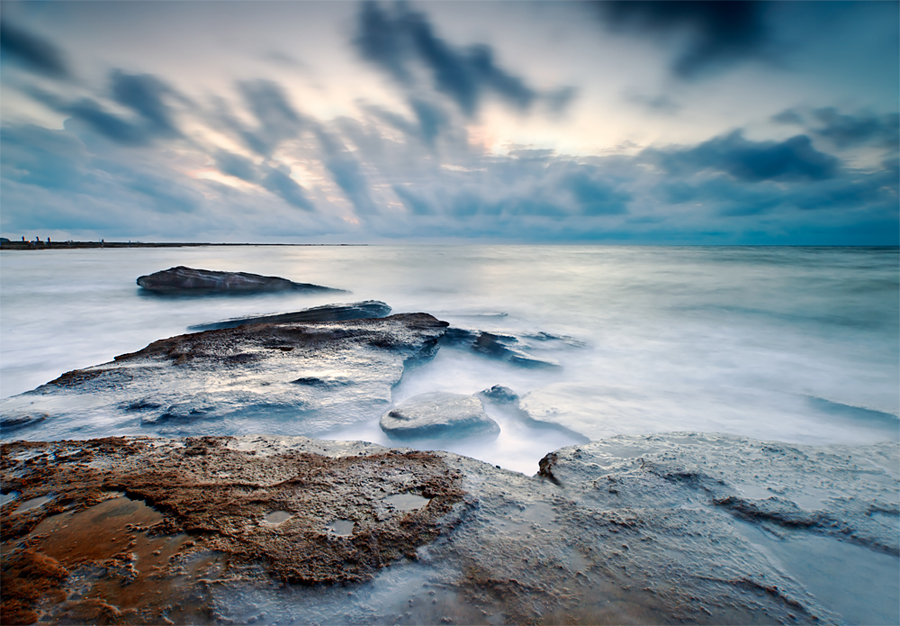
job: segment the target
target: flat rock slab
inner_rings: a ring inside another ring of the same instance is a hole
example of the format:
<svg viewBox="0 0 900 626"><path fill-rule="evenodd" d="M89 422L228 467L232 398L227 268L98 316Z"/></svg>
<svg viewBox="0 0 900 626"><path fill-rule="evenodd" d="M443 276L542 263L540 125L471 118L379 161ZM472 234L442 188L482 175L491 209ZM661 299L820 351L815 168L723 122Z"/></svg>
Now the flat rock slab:
<svg viewBox="0 0 900 626"><path fill-rule="evenodd" d="M31 392L0 400L0 433L5 438L64 438L115 435L161 434L167 435L226 434L264 431L295 435L316 435L363 422L374 423L391 404L391 390L400 380L406 366L432 358L448 325L427 314L404 314L376 319L362 319L337 322L260 324L182 335L154 342L140 351L119 356L112 362L67 373Z"/></svg>
<svg viewBox="0 0 900 626"><path fill-rule="evenodd" d="M342 292L343 290L305 283L297 283L281 277L272 277L242 272L227 272L192 268L179 266L139 277L136 282L141 287L149 292L168 295L191 294L245 294L294 290L313 292Z"/></svg>
<svg viewBox="0 0 900 626"><path fill-rule="evenodd" d="M391 312L391 307L382 301L364 301L350 304L333 304L309 308L294 312L260 316L235 318L212 323L189 326L188 330L197 331L223 329L253 324L268 323L313 322L340 321L359 319L369 319L387 317Z"/></svg>
<svg viewBox="0 0 900 626"><path fill-rule="evenodd" d="M122 438L46 443L15 442L0 446L0 479L7 497L0 510L3 546L3 623L26 623L22 616L45 623L228 623L431 624L447 619L466 624L612 623L623 624L699 623L898 624L900 591L898 445L889 443L857 447L792 446L721 435L677 433L657 436L623 436L560 450L545 457L538 476L529 477L449 453L389 449L365 443L254 436L174 439Z"/></svg>
<svg viewBox="0 0 900 626"><path fill-rule="evenodd" d="M416 396L400 404L381 416L380 425L383 431L392 437L400 439L489 437L496 437L500 431L499 425L486 414L481 400L476 396L439 392L433 392Z"/></svg>

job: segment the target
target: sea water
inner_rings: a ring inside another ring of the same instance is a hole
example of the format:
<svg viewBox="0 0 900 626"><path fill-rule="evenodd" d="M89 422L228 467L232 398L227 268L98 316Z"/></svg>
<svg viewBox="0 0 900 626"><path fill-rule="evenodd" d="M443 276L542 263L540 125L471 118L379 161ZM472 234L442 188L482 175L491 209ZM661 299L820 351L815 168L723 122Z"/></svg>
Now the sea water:
<svg viewBox="0 0 900 626"><path fill-rule="evenodd" d="M188 326L236 317L284 312L335 302L383 300L397 312L428 312L461 328L530 337L560 336L563 341L534 342L539 357L559 364L557 368L527 369L462 350L442 348L433 361L408 373L392 393L395 403L429 391L474 393L500 383L514 390L537 419L548 417L590 437L690 430L719 432L798 443L825 444L897 440L900 435L900 271L897 248L661 247L461 245L462 246L267 246L4 251L0 256L0 396L5 397L27 391L70 370L102 363L158 339L188 332ZM350 290L350 294L279 293L238 297L161 298L146 294L134 283L138 276L175 266L258 273ZM537 429L508 415L496 415L502 435L492 442L428 442L432 446L463 453L512 469L533 473L542 454L576 441L564 432ZM327 434L329 438L362 439L390 445L374 418L355 427ZM263 434L301 434L287 423L282 431ZM54 439L67 435L56 427Z"/></svg>

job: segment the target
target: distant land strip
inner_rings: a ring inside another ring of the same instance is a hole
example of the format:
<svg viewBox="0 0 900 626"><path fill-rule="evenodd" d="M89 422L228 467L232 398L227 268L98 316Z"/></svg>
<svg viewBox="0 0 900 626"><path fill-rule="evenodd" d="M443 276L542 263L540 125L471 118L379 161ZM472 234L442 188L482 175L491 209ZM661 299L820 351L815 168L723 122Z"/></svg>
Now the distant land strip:
<svg viewBox="0 0 900 626"><path fill-rule="evenodd" d="M45 241L39 240L19 241L2 238L0 242L0 250L36 250L59 249L92 248L150 248L236 246L365 246L369 244L353 244L341 243L337 244L317 243L217 243L177 242L148 242L128 241L124 242L88 241Z"/></svg>

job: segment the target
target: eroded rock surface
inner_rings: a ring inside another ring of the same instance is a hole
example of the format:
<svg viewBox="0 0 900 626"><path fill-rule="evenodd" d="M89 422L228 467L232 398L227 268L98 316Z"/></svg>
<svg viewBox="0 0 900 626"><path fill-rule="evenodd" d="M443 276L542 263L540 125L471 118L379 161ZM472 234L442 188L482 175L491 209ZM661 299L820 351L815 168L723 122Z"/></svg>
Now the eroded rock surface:
<svg viewBox="0 0 900 626"><path fill-rule="evenodd" d="M272 277L242 272L227 272L192 268L178 266L140 277L136 281L140 287L150 292L169 295L188 294L241 294L295 290L313 292L340 292L344 290L305 283L297 283L281 277Z"/></svg>
<svg viewBox="0 0 900 626"><path fill-rule="evenodd" d="M442 438L495 437L501 432L498 424L486 414L481 400L476 396L439 392L433 392L416 396L400 404L384 414L379 422L382 430L392 437L399 439Z"/></svg>
<svg viewBox="0 0 900 626"><path fill-rule="evenodd" d="M235 318L212 323L190 326L188 330L199 331L233 328L246 325L264 323L321 322L380 318L388 316L391 312L391 307L384 302L376 301L365 301L349 304L333 304L309 308L294 312L260 316Z"/></svg>
<svg viewBox="0 0 900 626"><path fill-rule="evenodd" d="M653 436L624 436L559 450L544 459L534 479L449 453L392 450L369 444L272 437L198 438L180 440L116 439L75 442L4 444L0 471L8 502L2 505L4 609L51 623L85 621L113 623L214 622L300 624L465 623L469 624L610 623L795 623L800 624L897 623L900 596L898 446L890 443L859 447L787 446L728 436L683 433ZM75 537L87 512L96 519L89 550ZM116 496L138 521L97 508Z"/></svg>
<svg viewBox="0 0 900 626"><path fill-rule="evenodd" d="M384 318L321 323L288 323L255 325L183 335L155 342L138 352L122 355L109 363L67 373L35 390L0 401L0 426L3 436L17 439L83 437L113 434L227 434L262 431L289 434L314 435L367 420L377 420L391 404L391 389L400 379L406 366L432 358L448 325L427 314L403 314ZM28 427L41 423L40 432Z"/></svg>

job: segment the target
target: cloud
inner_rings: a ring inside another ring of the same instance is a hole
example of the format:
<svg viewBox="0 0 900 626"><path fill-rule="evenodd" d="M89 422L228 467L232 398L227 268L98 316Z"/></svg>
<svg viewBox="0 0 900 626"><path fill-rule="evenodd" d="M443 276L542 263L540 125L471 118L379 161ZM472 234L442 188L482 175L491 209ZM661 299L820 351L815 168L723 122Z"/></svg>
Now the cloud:
<svg viewBox="0 0 900 626"><path fill-rule="evenodd" d="M175 137L181 135L173 121L171 112L163 100L164 96L174 93L170 87L157 77L147 74L136 75L128 74L120 70L115 70L112 74L112 96L118 103L131 108L144 118L152 132L159 136Z"/></svg>
<svg viewBox="0 0 900 626"><path fill-rule="evenodd" d="M450 98L466 117L475 117L487 93L493 94L520 111L528 111L537 100L545 99L552 108L559 109L565 106L573 96L574 90L566 89L544 94L528 85L525 80L497 65L493 49L487 45L479 44L462 48L454 46L438 36L424 14L414 11L404 4L396 4L392 11L370 1L363 4L358 17L357 32L354 43L361 56L386 72L407 89L417 87L416 68L421 67L430 75L434 89Z"/></svg>
<svg viewBox="0 0 900 626"><path fill-rule="evenodd" d="M236 133L250 149L262 156L269 157L284 141L296 137L304 126L304 118L293 108L279 83L268 80L239 81L237 87L249 109L254 115L258 123L256 128L248 127L232 115L228 106L224 100L219 99L217 116L222 123Z"/></svg>
<svg viewBox="0 0 900 626"><path fill-rule="evenodd" d="M834 107L823 107L812 109L788 109L772 116L771 120L777 123L804 127L812 134L827 140L840 149L869 145L895 150L900 149L900 115L894 112L880 115L867 111L859 111L854 114L843 113Z"/></svg>
<svg viewBox="0 0 900 626"><path fill-rule="evenodd" d="M261 183L263 187L281 198L291 206L307 211L314 211L314 206L307 196L302 186L297 183L286 173L280 169L276 168L266 167L264 173Z"/></svg>
<svg viewBox="0 0 900 626"><path fill-rule="evenodd" d="M668 115L674 115L681 111L684 107L665 94L654 96L632 92L624 95L625 99L630 102L641 106L653 113Z"/></svg>
<svg viewBox="0 0 900 626"><path fill-rule="evenodd" d="M839 148L870 144L875 144L896 149L900 140L900 115L892 113L879 116L868 113L860 113L856 115L841 114L833 107L814 109L813 117L822 125L812 128L812 132L821 137L829 139Z"/></svg>
<svg viewBox="0 0 900 626"><path fill-rule="evenodd" d="M372 215L378 213L378 209L371 198L368 183L359 162L353 155L339 140L324 130L320 128L316 130L322 151L322 161L325 167L331 174L334 181L343 192L353 205L359 215Z"/></svg>
<svg viewBox="0 0 900 626"><path fill-rule="evenodd" d="M282 168L274 167L264 164L258 166L248 159L230 152L219 150L213 155L217 168L224 174L233 176L246 182L257 184L266 190L276 195L292 206L307 211L313 210L314 206L307 196L304 188L291 178L288 172L283 171L287 167Z"/></svg>
<svg viewBox="0 0 900 626"><path fill-rule="evenodd" d="M715 1L693 0L650 0L644 1L614 0L597 3L609 28L616 31L631 32L656 40L662 37L674 40L682 45L671 66L672 73L682 80L692 80L742 61L762 57L769 43L769 33L764 19L768 3L742 0Z"/></svg>
<svg viewBox="0 0 900 626"><path fill-rule="evenodd" d="M749 182L771 180L786 181L825 180L836 176L840 165L839 160L830 155L816 150L807 135L798 135L781 142L747 140L739 129L729 134L711 139L692 148L676 149L649 149L644 151L644 156L660 165L669 172L675 174L691 173L706 170L724 172L737 179Z"/></svg>
<svg viewBox="0 0 900 626"><path fill-rule="evenodd" d="M415 117L414 121L378 105L364 104L360 107L371 115L411 137L417 138L430 147L434 147L437 138L443 130L449 126L450 122L449 116L440 106L412 96L408 101L412 112Z"/></svg>
<svg viewBox="0 0 900 626"><path fill-rule="evenodd" d="M215 153L213 157L217 168L224 174L238 178L246 182L254 183L258 181L259 175L255 164L250 160L238 155L224 150L220 150Z"/></svg>
<svg viewBox="0 0 900 626"><path fill-rule="evenodd" d="M72 76L63 52L53 44L41 37L10 24L8 19L4 16L0 21L0 51L9 58L20 64L25 68L33 72L57 79L65 79Z"/></svg>
<svg viewBox="0 0 900 626"><path fill-rule="evenodd" d="M181 133L174 123L171 109L164 103L163 96L178 94L159 78L148 74L134 75L117 70L111 73L111 96L114 101L132 110L137 115L130 119L110 112L98 101L89 97L71 100L33 86L25 88L26 93L55 111L71 116L67 123L69 127L84 127L118 144L133 146L146 146L159 139L168 139L180 137Z"/></svg>

